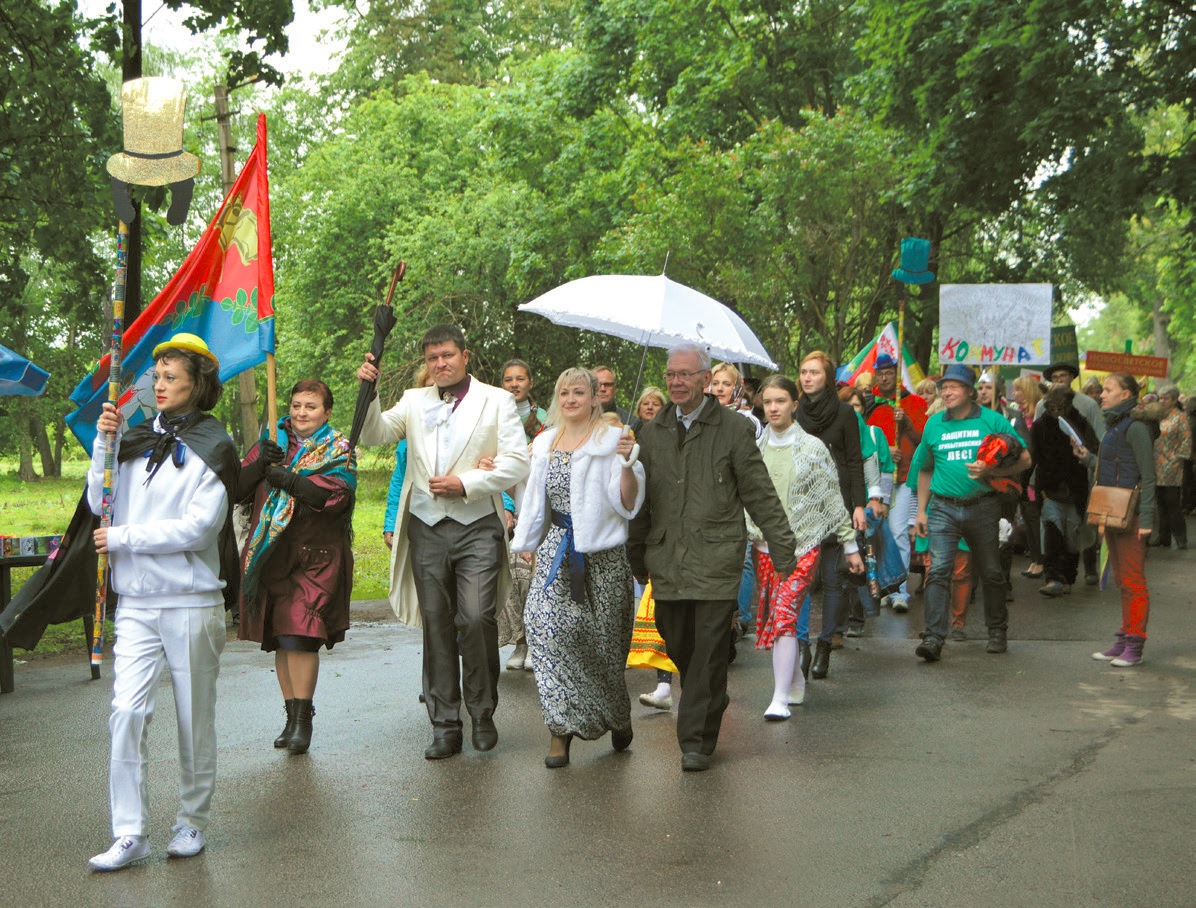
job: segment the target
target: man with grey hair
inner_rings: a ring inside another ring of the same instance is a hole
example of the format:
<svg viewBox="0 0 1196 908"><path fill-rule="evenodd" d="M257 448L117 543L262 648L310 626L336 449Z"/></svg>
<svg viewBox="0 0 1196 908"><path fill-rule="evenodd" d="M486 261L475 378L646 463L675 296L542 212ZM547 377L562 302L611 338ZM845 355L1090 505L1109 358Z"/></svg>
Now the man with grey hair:
<svg viewBox="0 0 1196 908"><path fill-rule="evenodd" d="M747 535L744 509L763 532L777 571L783 578L794 570L796 543L782 505L756 444L752 424L704 392L712 377L709 352L693 344L670 349L664 381L672 404L639 431L640 457L647 475L647 496L643 507L632 523L627 547L634 575L642 582L652 580L656 623L670 658L678 668L682 690L676 725L684 772L708 770L727 704L727 668Z"/></svg>

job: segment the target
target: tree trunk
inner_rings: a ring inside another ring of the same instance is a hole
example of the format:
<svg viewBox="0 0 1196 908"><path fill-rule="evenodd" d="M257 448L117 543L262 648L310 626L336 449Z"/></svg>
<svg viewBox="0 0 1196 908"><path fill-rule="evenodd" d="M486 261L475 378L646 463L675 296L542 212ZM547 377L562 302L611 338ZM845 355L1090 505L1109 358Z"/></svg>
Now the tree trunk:
<svg viewBox="0 0 1196 908"><path fill-rule="evenodd" d="M34 470L32 456L32 443L29 431L29 419L19 417L16 421L19 450L19 457L18 478L24 482L36 481L38 477Z"/></svg>
<svg viewBox="0 0 1196 908"><path fill-rule="evenodd" d="M38 450L42 465L42 475L47 478L60 476L60 471L55 461L48 434L44 422L41 417L36 414L30 417L30 431Z"/></svg>
<svg viewBox="0 0 1196 908"><path fill-rule="evenodd" d="M1173 378L1172 347L1169 335L1170 314L1163 311L1164 300L1161 294L1156 294L1152 302L1152 314L1154 349L1152 354L1157 357L1164 357L1169 360L1168 369L1168 377Z"/></svg>

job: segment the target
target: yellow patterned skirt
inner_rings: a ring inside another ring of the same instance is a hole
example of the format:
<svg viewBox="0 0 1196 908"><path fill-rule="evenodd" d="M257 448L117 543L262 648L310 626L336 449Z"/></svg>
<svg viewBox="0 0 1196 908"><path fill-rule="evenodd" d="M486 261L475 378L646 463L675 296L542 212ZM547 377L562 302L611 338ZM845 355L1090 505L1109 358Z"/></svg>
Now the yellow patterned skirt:
<svg viewBox="0 0 1196 908"><path fill-rule="evenodd" d="M634 622L631 644L627 662L628 668L651 668L676 673L677 669L668 656L664 642L656 629L651 581L649 581L638 606Z"/></svg>

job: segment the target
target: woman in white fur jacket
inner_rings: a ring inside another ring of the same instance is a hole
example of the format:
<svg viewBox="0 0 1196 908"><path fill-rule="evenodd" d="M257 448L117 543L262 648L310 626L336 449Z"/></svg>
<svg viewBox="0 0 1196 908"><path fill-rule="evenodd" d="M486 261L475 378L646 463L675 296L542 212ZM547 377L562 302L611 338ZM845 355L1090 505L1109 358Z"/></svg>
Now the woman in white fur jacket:
<svg viewBox="0 0 1196 908"><path fill-rule="evenodd" d="M525 627L545 721L552 737L545 765L551 769L568 765L572 737L595 740L610 730L615 750L626 750L632 739L629 699L623 675L634 621L632 577L625 549L629 521L642 506L645 494L644 473L632 435L603 423L596 375L574 367L558 377L545 429L532 443L531 469L520 505L513 551L537 551L536 567L525 609Z"/></svg>

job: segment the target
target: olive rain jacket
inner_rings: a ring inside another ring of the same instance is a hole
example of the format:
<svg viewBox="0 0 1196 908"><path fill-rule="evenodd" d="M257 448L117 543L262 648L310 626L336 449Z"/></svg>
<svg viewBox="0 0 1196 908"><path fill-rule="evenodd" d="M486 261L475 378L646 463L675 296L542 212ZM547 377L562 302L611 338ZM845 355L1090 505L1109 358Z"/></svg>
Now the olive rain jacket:
<svg viewBox="0 0 1196 908"><path fill-rule="evenodd" d="M796 543L784 510L755 441L753 425L741 415L719 405L714 397L706 394L706 402L679 448L676 407L670 404L640 430L637 438L647 479L647 496L643 507L631 523L628 550L632 571L639 578L651 577L655 600L735 600L742 575L747 536L744 514L745 508L765 536L776 571L783 576L794 570Z"/></svg>

